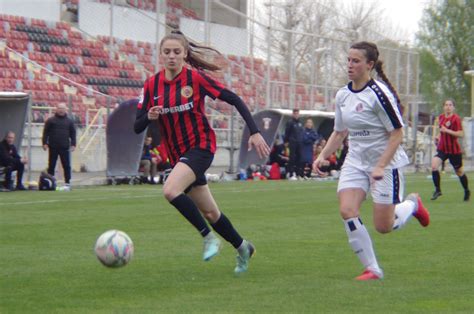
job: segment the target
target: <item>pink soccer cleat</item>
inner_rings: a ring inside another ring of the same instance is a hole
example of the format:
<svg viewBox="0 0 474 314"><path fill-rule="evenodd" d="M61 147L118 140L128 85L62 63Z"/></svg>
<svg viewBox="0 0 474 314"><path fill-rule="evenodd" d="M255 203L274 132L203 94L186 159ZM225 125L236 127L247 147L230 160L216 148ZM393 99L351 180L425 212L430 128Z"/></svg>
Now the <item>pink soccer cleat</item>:
<svg viewBox="0 0 474 314"><path fill-rule="evenodd" d="M368 269L366 269L362 274L355 278L355 280L361 281L376 280L382 279L382 277L378 275L374 272Z"/></svg>
<svg viewBox="0 0 474 314"><path fill-rule="evenodd" d="M423 227L427 227L429 225L430 221L430 216L429 211L425 208L419 195L417 195L417 200L418 206L417 210L413 215L419 222Z"/></svg>

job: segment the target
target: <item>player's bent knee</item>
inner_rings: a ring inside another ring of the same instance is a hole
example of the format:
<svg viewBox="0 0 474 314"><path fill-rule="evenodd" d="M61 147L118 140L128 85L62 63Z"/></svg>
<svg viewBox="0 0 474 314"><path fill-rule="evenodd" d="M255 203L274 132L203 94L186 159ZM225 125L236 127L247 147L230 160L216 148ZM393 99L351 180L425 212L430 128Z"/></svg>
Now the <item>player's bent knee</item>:
<svg viewBox="0 0 474 314"><path fill-rule="evenodd" d="M391 232L393 228L391 227L394 227L390 224L391 225L386 224L382 224L380 225L376 225L375 227L376 231L382 234L386 234Z"/></svg>
<svg viewBox="0 0 474 314"><path fill-rule="evenodd" d="M209 211L207 212L202 212L202 214L206 220L212 223L214 223L219 219L220 213L219 211Z"/></svg>

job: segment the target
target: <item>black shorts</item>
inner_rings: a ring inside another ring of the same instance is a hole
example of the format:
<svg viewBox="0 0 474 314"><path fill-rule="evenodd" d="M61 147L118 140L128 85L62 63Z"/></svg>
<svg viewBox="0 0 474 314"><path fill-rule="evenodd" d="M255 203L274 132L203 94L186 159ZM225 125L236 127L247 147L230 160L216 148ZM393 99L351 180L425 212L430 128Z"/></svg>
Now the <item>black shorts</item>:
<svg viewBox="0 0 474 314"><path fill-rule="evenodd" d="M207 181L205 173L211 165L214 157L214 154L209 151L195 148L190 150L185 153L179 158L179 162L184 163L190 167L196 176L196 180L185 190L185 193L188 193L192 187L202 185L206 185Z"/></svg>
<svg viewBox="0 0 474 314"><path fill-rule="evenodd" d="M447 154L443 152L438 150L436 155L434 156L440 158L443 162L447 159L449 159L450 164L454 167L453 168L457 170L463 166L462 159L462 154Z"/></svg>

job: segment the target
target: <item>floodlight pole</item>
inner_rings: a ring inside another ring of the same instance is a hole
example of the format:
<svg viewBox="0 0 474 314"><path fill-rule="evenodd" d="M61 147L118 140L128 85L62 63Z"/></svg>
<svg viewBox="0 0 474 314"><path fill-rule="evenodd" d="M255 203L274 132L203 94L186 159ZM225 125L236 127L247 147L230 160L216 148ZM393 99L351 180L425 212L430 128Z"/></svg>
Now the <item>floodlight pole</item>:
<svg viewBox="0 0 474 314"><path fill-rule="evenodd" d="M407 53L406 70L406 92L407 98L409 94L410 96L410 73L411 75L410 66L410 53Z"/></svg>
<svg viewBox="0 0 474 314"><path fill-rule="evenodd" d="M314 87L315 79L314 75L315 71L315 57L314 40L312 40L311 45L311 54L310 73L310 104L309 109L314 109Z"/></svg>
<svg viewBox="0 0 474 314"><path fill-rule="evenodd" d="M110 5L110 28L109 32L110 36L109 41L109 58L112 59L113 59L113 41L114 43L113 36L113 25L114 21L113 17L114 13L114 8L115 0L111 0Z"/></svg>
<svg viewBox="0 0 474 314"><path fill-rule="evenodd" d="M271 42L272 20L272 0L270 0L268 5L269 9L269 22L267 30L267 71L266 76L267 80L266 81L266 105L267 109L272 107L271 102L271 94L270 96L271 90Z"/></svg>
<svg viewBox="0 0 474 314"><path fill-rule="evenodd" d="M400 75L399 77L400 71L400 50L397 50L396 53L396 88L401 89L400 82Z"/></svg>
<svg viewBox="0 0 474 314"><path fill-rule="evenodd" d="M161 0L157 0L156 3L156 36L155 49L156 53L155 60L155 72L158 72L159 70L159 55L160 35L160 23L159 16ZM166 20L166 16L165 14L165 18Z"/></svg>
<svg viewBox="0 0 474 314"><path fill-rule="evenodd" d="M32 115L32 98L33 96L31 91L30 90L29 94L27 110L28 133L28 169L27 167L28 175L28 184L31 182L32 178L31 170L32 164L32 153L31 149L32 145L32 127L31 123L32 123L31 119Z"/></svg>
<svg viewBox="0 0 474 314"><path fill-rule="evenodd" d="M330 64L329 79L330 86L328 90L329 90L328 97L328 103L331 103L331 111L335 109L333 107L332 109L333 93L333 85L334 77L333 79L334 69L334 41L331 40L330 49L331 60ZM330 108L326 108L327 111Z"/></svg>
<svg viewBox="0 0 474 314"><path fill-rule="evenodd" d="M234 134L235 134L234 130L235 124L234 126L235 112L235 108L233 105L231 109L230 126L230 158L229 167L228 169L229 173L233 173L234 171L234 157L235 151L234 138Z"/></svg>
<svg viewBox="0 0 474 314"><path fill-rule="evenodd" d="M210 22L211 16L209 0L205 0L205 34L204 34L205 36L204 40L206 45L210 45Z"/></svg>
<svg viewBox="0 0 474 314"><path fill-rule="evenodd" d="M474 119L474 70L469 70L464 72L465 75L470 76L471 80L471 117L473 117Z"/></svg>
<svg viewBox="0 0 474 314"><path fill-rule="evenodd" d="M254 34L255 32L254 25L253 21L255 17L255 0L251 0L249 3L251 7L250 9L252 21L247 22L249 26L250 34L250 52L251 60L250 58L251 66L251 83L253 87L254 85L255 91L256 96L258 92L257 86L255 83L255 76L254 55ZM256 107L258 111L258 106L256 106Z"/></svg>

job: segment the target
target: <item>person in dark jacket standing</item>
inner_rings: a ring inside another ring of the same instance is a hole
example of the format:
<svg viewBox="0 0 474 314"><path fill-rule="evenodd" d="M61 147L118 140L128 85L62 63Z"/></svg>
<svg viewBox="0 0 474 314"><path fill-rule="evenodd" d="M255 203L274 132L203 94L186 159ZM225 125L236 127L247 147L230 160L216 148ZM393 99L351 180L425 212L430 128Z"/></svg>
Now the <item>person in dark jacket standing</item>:
<svg viewBox="0 0 474 314"><path fill-rule="evenodd" d="M24 166L27 162L27 159L20 157L14 144L15 138L15 133L11 131L8 131L4 139L0 144L0 166L5 167L6 169L5 174L5 178L4 187L8 190L13 190L12 182L11 177L13 171L17 171L17 183L15 189L18 190L26 190L22 183L22 178L24 170Z"/></svg>
<svg viewBox="0 0 474 314"><path fill-rule="evenodd" d="M66 185L70 184L71 175L70 152L74 151L76 146L76 132L73 121L67 117L67 108L65 104L58 104L55 115L47 120L44 127L42 140L44 151L49 150L48 167L48 173L54 176L55 169L58 156L59 156L64 170L64 177Z"/></svg>
<svg viewBox="0 0 474 314"><path fill-rule="evenodd" d="M305 125L303 133L303 139L301 156L302 158L302 165L303 169L304 177L307 178L311 177L311 171L312 167L313 159L314 144L319 141L321 137L314 128L313 119L309 118L305 121Z"/></svg>
<svg viewBox="0 0 474 314"><path fill-rule="evenodd" d="M293 109L292 119L289 120L286 125L284 138L285 146L289 146L289 156L288 171L290 180L297 180L297 176L303 176L303 172L301 166L302 158L301 154L303 138L303 130L304 132L303 124L299 118L299 109Z"/></svg>

